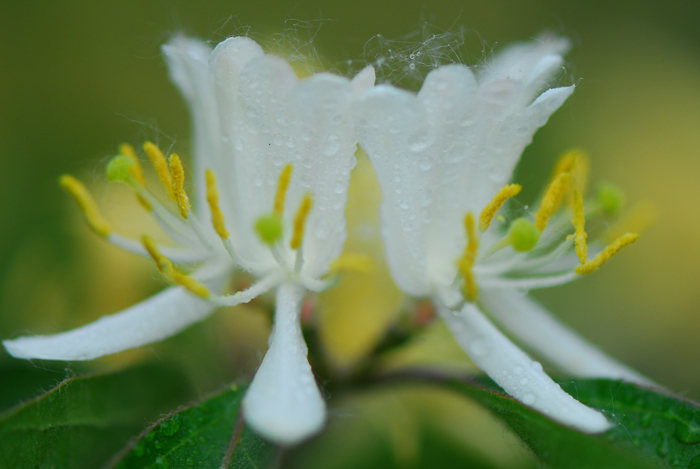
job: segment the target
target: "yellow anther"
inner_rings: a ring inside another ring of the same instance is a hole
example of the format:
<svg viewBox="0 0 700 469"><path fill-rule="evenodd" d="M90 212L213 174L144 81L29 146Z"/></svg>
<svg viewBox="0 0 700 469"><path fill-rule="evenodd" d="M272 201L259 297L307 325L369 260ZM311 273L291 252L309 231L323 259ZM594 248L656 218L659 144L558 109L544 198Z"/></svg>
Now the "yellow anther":
<svg viewBox="0 0 700 469"><path fill-rule="evenodd" d="M370 272L374 267L374 262L373 258L367 255L355 253L343 253L329 265L329 272L333 273L343 271L366 273Z"/></svg>
<svg viewBox="0 0 700 469"><path fill-rule="evenodd" d="M119 147L119 154L128 157L133 163L129 168L129 172L133 180L142 187L147 187L143 173L142 167L133 147L126 143L122 143ZM151 208L150 204L140 195L136 193L136 197L140 205L146 210L150 212Z"/></svg>
<svg viewBox="0 0 700 469"><path fill-rule="evenodd" d="M181 286L186 289L191 293L204 299L209 298L210 294L209 290L202 284L196 280L191 277L175 272L172 278L173 282Z"/></svg>
<svg viewBox="0 0 700 469"><path fill-rule="evenodd" d="M180 159L178 155L173 153L170 157L169 161L170 171L172 179L172 191L179 209L180 214L183 218L187 218L187 211L190 206L187 195L184 189L185 173Z"/></svg>
<svg viewBox="0 0 700 469"><path fill-rule="evenodd" d="M467 241L464 251L458 263L458 268L463 277L465 297L469 301L475 301L477 296L478 291L472 268L475 261L478 248L478 239L476 233L473 214L469 211L464 218L464 223Z"/></svg>
<svg viewBox="0 0 700 469"><path fill-rule="evenodd" d="M279 176L273 204L273 214L281 218L284 211L284 206L287 189L291 178L292 169L292 165L288 163L282 170Z"/></svg>
<svg viewBox="0 0 700 469"><path fill-rule="evenodd" d="M485 232L488 228L495 214L508 199L518 194L522 190L522 186L518 184L509 184L500 189L498 192L484 208L481 212L479 217L478 228L480 232Z"/></svg>
<svg viewBox="0 0 700 469"><path fill-rule="evenodd" d="M171 176L168 170L168 165L160 149L153 143L148 141L144 143L144 150L151 162L157 174L160 181L169 197L173 200L176 200L172 190Z"/></svg>
<svg viewBox="0 0 700 469"><path fill-rule="evenodd" d="M218 191L216 185L216 181L214 173L208 169L205 172L205 180L207 189L206 196L211 214L211 221L215 230L220 237L225 239L230 236L225 227L223 215L218 204Z"/></svg>
<svg viewBox="0 0 700 469"><path fill-rule="evenodd" d="M100 214L98 206L84 185L72 176L68 175L64 175L59 178L59 185L64 190L72 197L82 211L86 221L92 230L99 235L105 237L109 236L113 230L108 221Z"/></svg>
<svg viewBox="0 0 700 469"><path fill-rule="evenodd" d="M582 195L578 190L574 190L572 199L573 201L573 213L572 223L575 229L574 241L575 243L575 250L581 264L585 264L587 260L587 245L586 241L587 235L585 231L585 219Z"/></svg>
<svg viewBox="0 0 700 469"><path fill-rule="evenodd" d="M138 184L143 187L147 186L146 185L141 164L132 146L128 144L124 143L119 146L119 153L130 158L134 164L130 166L129 170L131 175L136 182Z"/></svg>
<svg viewBox="0 0 700 469"><path fill-rule="evenodd" d="M614 241L609 245L592 260L576 267L575 272L580 275L591 273L599 268L609 259L621 249L621 248L634 242L639 238L639 235L635 233L626 233Z"/></svg>
<svg viewBox="0 0 700 469"><path fill-rule="evenodd" d="M575 182L575 188L583 195L585 195L589 171L589 159L586 153L581 149L573 149L563 154L558 160L556 164L550 182L563 173L570 173Z"/></svg>
<svg viewBox="0 0 700 469"><path fill-rule="evenodd" d="M160 273L161 273L170 280L173 276L175 270L170 260L161 254L158 249L154 240L151 237L143 235L141 239L142 244L155 263Z"/></svg>
<svg viewBox="0 0 700 469"><path fill-rule="evenodd" d="M305 194L295 215L293 222L293 231L290 243L291 249L296 250L301 246L302 238L303 238L305 221L312 206L312 199L309 194Z"/></svg>
<svg viewBox="0 0 700 469"><path fill-rule="evenodd" d="M196 280L186 275L177 272L169 259L168 259L160 253L153 239L148 236L143 236L141 240L144 247L155 262L158 269L163 275L167 279L172 282L183 287L195 295L204 298L208 298L211 294L206 287Z"/></svg>
<svg viewBox="0 0 700 469"><path fill-rule="evenodd" d="M539 210L535 215L535 227L541 232L544 230L550 217L558 208L565 196L569 191L571 183L571 175L567 172L563 172L556 177L549 186L544 196Z"/></svg>

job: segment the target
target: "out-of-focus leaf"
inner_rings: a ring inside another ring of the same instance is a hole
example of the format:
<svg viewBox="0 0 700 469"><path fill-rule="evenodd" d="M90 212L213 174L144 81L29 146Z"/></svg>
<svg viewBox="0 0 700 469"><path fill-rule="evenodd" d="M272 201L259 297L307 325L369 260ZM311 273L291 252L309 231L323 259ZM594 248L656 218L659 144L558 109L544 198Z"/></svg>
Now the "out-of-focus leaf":
<svg viewBox="0 0 700 469"><path fill-rule="evenodd" d="M564 389L586 405L602 410L615 426L606 433L599 435L584 434L563 426L508 396L493 381L483 378L473 381L427 375L430 381L442 381L450 388L474 399L494 411L525 443L545 467L573 469L580 468L650 468L655 467L700 469L700 409L697 404L660 391L614 380L569 380L561 382Z"/></svg>
<svg viewBox="0 0 700 469"><path fill-rule="evenodd" d="M64 367L56 368L38 367L28 361L22 360L13 360L8 363L3 363L0 367L0 406L0 412L4 411L24 401L31 399L44 393L58 384L65 378L66 374Z"/></svg>
<svg viewBox="0 0 700 469"><path fill-rule="evenodd" d="M115 373L66 379L47 393L12 408L0 415L0 467L17 469L29 468L96 468L102 464L150 421L154 420L161 414L192 398L193 394L191 387L185 377L174 370L154 365L144 365Z"/></svg>
<svg viewBox="0 0 700 469"><path fill-rule="evenodd" d="M117 455L109 466L117 469L212 468L220 468L225 458L230 458L227 468L267 468L274 459L279 449L258 437L243 425L243 421L240 417L240 407L245 388L233 385L230 390L208 399L197 405L173 413L163 418L150 427L124 449L121 454Z"/></svg>

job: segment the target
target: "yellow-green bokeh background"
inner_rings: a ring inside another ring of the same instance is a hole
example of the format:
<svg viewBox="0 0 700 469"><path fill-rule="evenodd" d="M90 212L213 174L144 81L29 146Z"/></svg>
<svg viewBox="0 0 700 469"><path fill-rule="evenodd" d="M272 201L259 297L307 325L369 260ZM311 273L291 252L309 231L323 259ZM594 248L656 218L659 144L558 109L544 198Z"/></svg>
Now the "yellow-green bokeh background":
<svg viewBox="0 0 700 469"><path fill-rule="evenodd" d="M176 30L217 42L229 35L247 31L262 40L296 25L302 42L312 34L317 52L332 64L359 57L367 40L379 32L389 39L420 30L424 20L442 29L465 25L469 30L463 56L474 64L493 46L533 37L543 30L553 30L574 40L564 81L579 83L575 94L537 135L518 169L517 178L532 198L559 152L576 145L586 148L592 157L592 181L613 180L626 190L629 202L651 200L659 207L658 224L601 271L575 284L535 294L559 317L608 352L675 391L700 399L700 241L700 27L700 5L691 2L635 1L450 1L362 0L335 2L313 0L257 2L205 1L140 1L98 2L72 0L60 2L0 2L0 337L7 338L23 332L46 333L63 330L128 306L162 287L148 262L103 246L87 232L70 200L60 192L55 182L58 175L68 171L89 182L108 215L132 214L133 201L119 190L102 186L104 163L120 142L153 139L187 154L189 125L185 106L169 80L158 47ZM257 363L255 348L237 345L247 326L261 332L248 341L264 351L266 319L252 310L185 334L180 342L197 341L185 354L170 350L167 360L191 362L203 391L225 381L228 368L250 373ZM117 222L124 230L135 234L142 217ZM12 360L0 351L1 365Z"/></svg>

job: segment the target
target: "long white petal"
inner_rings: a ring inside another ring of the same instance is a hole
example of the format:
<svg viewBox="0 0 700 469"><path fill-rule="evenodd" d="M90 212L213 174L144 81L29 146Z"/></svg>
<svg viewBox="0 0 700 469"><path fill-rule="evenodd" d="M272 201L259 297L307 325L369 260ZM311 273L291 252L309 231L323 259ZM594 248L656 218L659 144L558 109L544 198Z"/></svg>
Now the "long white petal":
<svg viewBox="0 0 700 469"><path fill-rule="evenodd" d="M612 426L603 414L582 404L561 389L562 388L544 373L539 363L533 361L493 326L473 304L465 304L460 312L453 312L438 303L438 311L459 344L477 366L487 374L510 395L554 420L568 426L587 433L599 433L607 430Z"/></svg>
<svg viewBox="0 0 700 469"><path fill-rule="evenodd" d="M219 173L221 156L220 147L221 138L213 80L208 68L208 60L211 49L205 42L178 35L162 47L171 80L176 84L189 106L192 131L192 139L193 171L188 177L190 181L194 181L196 210L204 219L208 219L208 206L205 200L206 186L204 182L204 169L211 168Z"/></svg>
<svg viewBox="0 0 700 469"><path fill-rule="evenodd" d="M291 445L299 442L318 432L323 426L326 416L326 407L307 359L307 348L302 335L299 321L301 305L305 292L302 286L294 283L287 283L280 286L277 292L275 319L274 326L269 340L270 346L243 400L244 411L247 424L267 439L283 445Z"/></svg>
<svg viewBox="0 0 700 469"><path fill-rule="evenodd" d="M353 111L357 125L358 140L372 162L382 193L382 201L380 212L385 255L394 280L401 289L410 294L421 296L429 293L430 285L426 274L426 236L433 195L432 181L421 168L429 169L433 164L432 160L421 161L422 154L430 145L429 125L423 106L412 93L386 85L378 85L365 93L354 103Z"/></svg>
<svg viewBox="0 0 700 469"><path fill-rule="evenodd" d="M521 81L526 81L536 75L543 69L542 58L553 55L564 55L570 47L569 39L552 36L544 35L534 40L512 44L497 52L492 59L488 59L479 66L479 81L482 83L490 81L507 79ZM550 73L554 70L549 69Z"/></svg>
<svg viewBox="0 0 700 469"><path fill-rule="evenodd" d="M601 377L619 379L648 385L653 383L642 375L607 355L556 319L535 301L515 291L507 289L481 290L480 297L486 310L509 334L534 352L540 355L563 371L577 376L594 378Z"/></svg>
<svg viewBox="0 0 700 469"><path fill-rule="evenodd" d="M169 288L150 298L121 312L106 316L79 328L58 334L45 336L29 336L3 341L3 345L13 357L29 359L66 360L89 360L162 340L175 334L212 314L216 306L193 295L180 287ZM210 287L220 288L223 281L221 277L208 283Z"/></svg>

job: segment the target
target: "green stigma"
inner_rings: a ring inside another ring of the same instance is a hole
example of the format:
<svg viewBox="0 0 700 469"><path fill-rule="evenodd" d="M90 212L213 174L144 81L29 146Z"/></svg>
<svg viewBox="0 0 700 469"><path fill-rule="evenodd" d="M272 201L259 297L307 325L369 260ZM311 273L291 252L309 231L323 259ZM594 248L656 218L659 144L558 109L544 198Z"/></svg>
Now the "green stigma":
<svg viewBox="0 0 700 469"><path fill-rule="evenodd" d="M618 187L609 183L603 183L597 188L596 199L605 215L612 217L617 215L623 208L625 200L624 192Z"/></svg>
<svg viewBox="0 0 700 469"><path fill-rule="evenodd" d="M536 245L540 236L539 230L528 220L524 218L518 218L511 224L508 236L510 243L515 251L522 252L526 252L532 250Z"/></svg>
<svg viewBox="0 0 700 469"><path fill-rule="evenodd" d="M131 177L130 171L135 163L132 158L124 155L119 155L112 158L107 165L106 172L107 177L110 182L123 182Z"/></svg>
<svg viewBox="0 0 700 469"><path fill-rule="evenodd" d="M277 216L273 214L265 215L258 218L254 226L255 231L263 242L269 245L276 243L282 236L283 232L282 220Z"/></svg>

